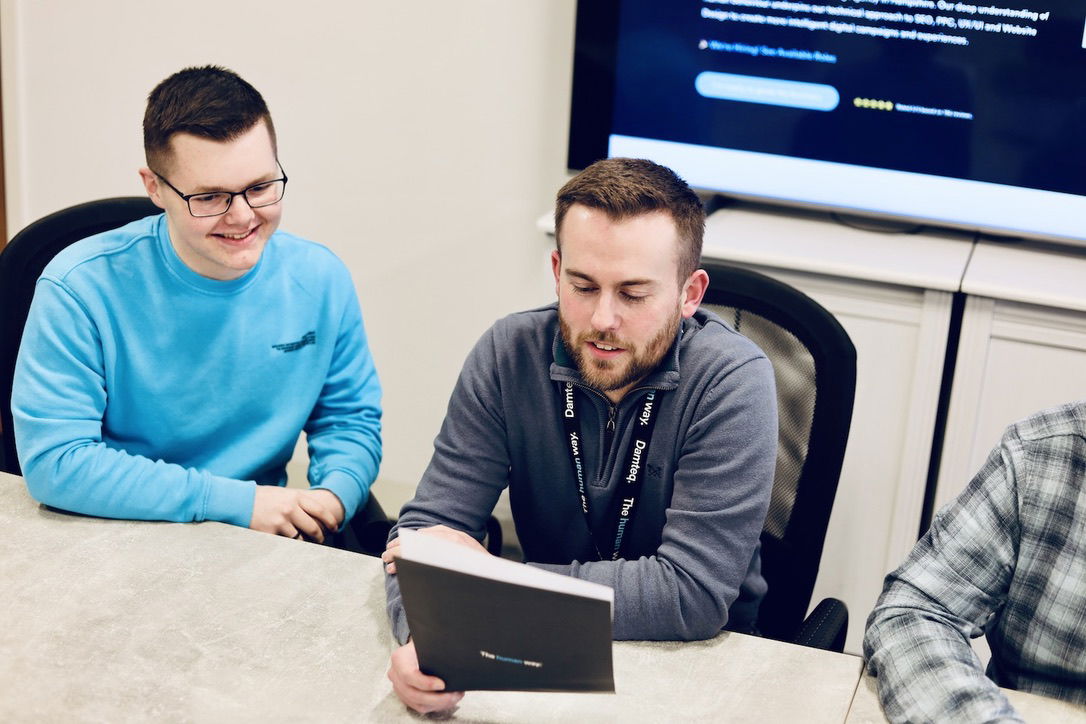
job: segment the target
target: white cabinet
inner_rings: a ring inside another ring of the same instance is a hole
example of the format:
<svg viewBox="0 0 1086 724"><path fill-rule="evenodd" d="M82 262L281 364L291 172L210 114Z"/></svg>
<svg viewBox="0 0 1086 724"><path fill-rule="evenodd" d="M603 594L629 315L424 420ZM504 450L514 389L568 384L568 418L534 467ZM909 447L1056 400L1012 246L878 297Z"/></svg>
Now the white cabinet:
<svg viewBox="0 0 1086 724"><path fill-rule="evenodd" d="M983 241L978 244L961 286L967 296L935 498L937 508L952 500L962 490L998 442L1007 425L1046 407L1086 398L1086 258L1079 252L1004 242Z"/></svg>
<svg viewBox="0 0 1086 724"><path fill-rule="evenodd" d="M715 211L707 225L704 256L756 269L802 290L834 314L851 337L857 350L857 392L849 441L813 601L829 595L844 600L850 609L850 621L846 650L859 653L865 619L877 599L885 573L898 565L916 541L923 503L951 315L952 294L958 290L972 245L968 235L944 232L923 234L887 234L844 226L824 214L780 211L741 206Z"/></svg>

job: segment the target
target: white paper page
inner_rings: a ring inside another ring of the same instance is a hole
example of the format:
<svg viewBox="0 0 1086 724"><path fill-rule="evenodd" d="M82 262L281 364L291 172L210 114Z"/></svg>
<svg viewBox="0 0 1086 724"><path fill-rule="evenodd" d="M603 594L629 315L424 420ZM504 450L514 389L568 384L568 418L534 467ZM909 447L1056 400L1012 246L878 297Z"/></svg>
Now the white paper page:
<svg viewBox="0 0 1086 724"><path fill-rule="evenodd" d="M613 604L613 588L604 585L550 572L467 548L463 546L412 530L399 530L401 558L490 579L551 591L607 601Z"/></svg>

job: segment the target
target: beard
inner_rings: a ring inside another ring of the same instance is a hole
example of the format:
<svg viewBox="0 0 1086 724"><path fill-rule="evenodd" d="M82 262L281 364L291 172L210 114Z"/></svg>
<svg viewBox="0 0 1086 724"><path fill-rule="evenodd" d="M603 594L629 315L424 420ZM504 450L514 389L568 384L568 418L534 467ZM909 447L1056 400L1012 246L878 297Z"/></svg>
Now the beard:
<svg viewBox="0 0 1086 724"><path fill-rule="evenodd" d="M565 346L586 383L599 391L608 392L623 389L641 380L657 367L675 339L682 317L677 314L643 347L639 347L610 333L588 332L575 336L559 310L560 332ZM627 353L619 360L604 360L592 358L584 352L584 344L589 340L623 349Z"/></svg>

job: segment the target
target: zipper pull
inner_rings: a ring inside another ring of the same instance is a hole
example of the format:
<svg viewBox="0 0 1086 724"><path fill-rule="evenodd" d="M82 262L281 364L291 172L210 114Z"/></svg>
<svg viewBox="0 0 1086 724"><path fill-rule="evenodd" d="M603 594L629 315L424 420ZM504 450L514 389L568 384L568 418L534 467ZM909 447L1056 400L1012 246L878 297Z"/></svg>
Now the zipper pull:
<svg viewBox="0 0 1086 724"><path fill-rule="evenodd" d="M609 418L606 424L606 429L613 432L615 429L615 416L617 411L617 407L609 404Z"/></svg>

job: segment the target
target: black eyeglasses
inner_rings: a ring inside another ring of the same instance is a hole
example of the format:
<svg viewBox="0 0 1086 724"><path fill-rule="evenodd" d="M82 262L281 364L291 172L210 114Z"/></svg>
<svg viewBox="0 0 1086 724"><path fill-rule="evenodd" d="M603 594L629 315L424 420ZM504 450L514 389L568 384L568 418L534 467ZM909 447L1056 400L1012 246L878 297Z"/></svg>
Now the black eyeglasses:
<svg viewBox="0 0 1086 724"><path fill-rule="evenodd" d="M280 163L276 161L279 170L283 174L281 178L257 183L238 192L219 191L190 194L184 194L158 172L151 171L181 198L185 201L192 216L198 218L224 215L230 208L234 197L242 196L251 208L258 208L275 204L281 200L285 192L285 186L288 179Z"/></svg>

